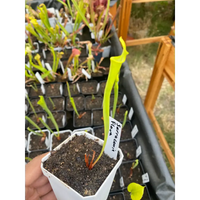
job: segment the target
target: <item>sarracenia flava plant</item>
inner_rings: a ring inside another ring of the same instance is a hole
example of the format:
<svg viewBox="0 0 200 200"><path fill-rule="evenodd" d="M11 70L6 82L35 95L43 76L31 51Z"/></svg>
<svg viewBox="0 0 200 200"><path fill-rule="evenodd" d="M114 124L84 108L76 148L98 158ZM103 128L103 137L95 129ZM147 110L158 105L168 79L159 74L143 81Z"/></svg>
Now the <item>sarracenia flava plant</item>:
<svg viewBox="0 0 200 200"><path fill-rule="evenodd" d="M100 153L95 162L93 162L95 155L95 151L91 150L93 151L93 156L91 161L89 165L89 155L85 154L85 158L86 166L91 170L101 157L104 151L108 136L109 130L109 121L110 103L110 96L113 86L120 71L121 66L122 64L125 60L128 53L126 50L126 45L122 38L120 36L120 39L119 39L122 45L123 49L122 55L113 57L110 58L111 62L110 65L110 69L107 81L105 88L105 91L103 101L103 110L104 128L104 141L102 149Z"/></svg>

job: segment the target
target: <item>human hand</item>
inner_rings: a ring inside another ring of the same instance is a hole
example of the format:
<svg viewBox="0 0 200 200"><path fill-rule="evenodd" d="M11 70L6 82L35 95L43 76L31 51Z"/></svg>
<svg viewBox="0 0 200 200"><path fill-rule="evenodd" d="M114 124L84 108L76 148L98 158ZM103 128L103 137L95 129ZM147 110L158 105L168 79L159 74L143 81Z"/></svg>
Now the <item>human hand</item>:
<svg viewBox="0 0 200 200"><path fill-rule="evenodd" d="M26 163L25 170L25 199L28 200L57 200L49 182L47 177L43 175L43 174L41 170L41 159L49 152L45 153L36 157L27 164Z"/></svg>

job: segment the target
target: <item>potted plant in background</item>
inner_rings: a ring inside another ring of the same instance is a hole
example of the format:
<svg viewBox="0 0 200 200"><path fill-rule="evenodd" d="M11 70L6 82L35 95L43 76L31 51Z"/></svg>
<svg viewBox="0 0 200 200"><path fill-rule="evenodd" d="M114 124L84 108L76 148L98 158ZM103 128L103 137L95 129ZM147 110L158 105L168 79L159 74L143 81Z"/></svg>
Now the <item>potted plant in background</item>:
<svg viewBox="0 0 200 200"><path fill-rule="evenodd" d="M111 28L119 12L120 6L118 8L116 15L113 19L111 23L110 24L109 18L110 18L109 14L109 10L110 0L106 1L102 1L102 2L98 0L95 1L89 0L86 13L83 13L80 9L78 5L75 0L72 0L74 6L78 12L81 16L83 21L88 27L91 32L91 35L95 42L93 45L92 51L94 52L95 59L96 63L100 61L101 57L109 57L110 53L110 44L109 46L108 43L106 48L106 41L113 36L110 33Z"/></svg>

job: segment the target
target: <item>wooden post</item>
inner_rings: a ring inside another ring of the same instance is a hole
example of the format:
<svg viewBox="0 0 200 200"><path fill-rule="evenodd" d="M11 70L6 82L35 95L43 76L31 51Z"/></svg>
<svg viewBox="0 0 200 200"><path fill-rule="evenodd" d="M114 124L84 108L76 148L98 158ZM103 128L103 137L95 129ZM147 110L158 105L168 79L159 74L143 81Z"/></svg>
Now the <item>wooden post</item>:
<svg viewBox="0 0 200 200"><path fill-rule="evenodd" d="M116 15L117 7L117 3L116 3L111 7L109 9L110 14L114 17ZM116 20L114 23L115 29L116 27Z"/></svg>
<svg viewBox="0 0 200 200"><path fill-rule="evenodd" d="M155 117L153 111L157 98L163 82L165 76L169 80L172 87L173 87L175 83L175 67L174 52L174 48L169 37L163 37L161 40L158 50L156 60L154 66L154 67L149 85L144 103L145 108L148 115L152 122L161 145L166 155L173 170L174 172L175 170L175 162L174 157L165 138Z"/></svg>
<svg viewBox="0 0 200 200"><path fill-rule="evenodd" d="M121 0L120 5L121 3L121 10L119 18L118 35L118 37L122 37L125 42L127 38L127 36L129 25L130 16L131 12L132 4L132 0Z"/></svg>

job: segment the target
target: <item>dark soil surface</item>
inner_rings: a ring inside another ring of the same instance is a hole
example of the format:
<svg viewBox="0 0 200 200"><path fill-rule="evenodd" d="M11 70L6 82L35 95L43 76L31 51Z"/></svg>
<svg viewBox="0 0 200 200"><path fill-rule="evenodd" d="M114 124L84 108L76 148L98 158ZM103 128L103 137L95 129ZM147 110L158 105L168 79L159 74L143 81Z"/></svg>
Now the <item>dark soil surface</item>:
<svg viewBox="0 0 200 200"><path fill-rule="evenodd" d="M116 195L112 195L108 196L107 200L125 200L123 194L114 194Z"/></svg>
<svg viewBox="0 0 200 200"><path fill-rule="evenodd" d="M120 166L121 175L122 175L124 182L126 188L131 182L134 182L140 184L144 183L142 181L142 174L143 176L142 169L140 167L139 163L136 168L133 169L133 172L131 178L130 175L130 169L132 165L131 161L130 163L125 163Z"/></svg>
<svg viewBox="0 0 200 200"><path fill-rule="evenodd" d="M35 114L32 113L27 116L41 128L44 128L44 125L39 121L38 123L35 115ZM27 121L27 129L29 127L31 129L36 130L35 126L34 126L30 123ZM42 118L43 115L45 118L46 114L42 112L40 113L36 113L38 117L38 118Z"/></svg>
<svg viewBox="0 0 200 200"><path fill-rule="evenodd" d="M49 109L49 110L53 111L57 111L64 110L65 109L64 105L65 107L65 98L63 97L51 97L51 99L55 105L55 109L53 106L49 99L50 98L46 98L46 102L47 106Z"/></svg>
<svg viewBox="0 0 200 200"><path fill-rule="evenodd" d="M115 119L120 122L123 122L125 111L126 113L126 109L128 112L128 108L124 107L121 107L118 112L118 108L117 107L115 114Z"/></svg>
<svg viewBox="0 0 200 200"><path fill-rule="evenodd" d="M47 147L44 140L43 142L41 141L42 137L37 135L32 134L31 137L29 148L30 152L31 151L42 149L47 149ZM49 133L46 133L47 138L48 136L47 134Z"/></svg>
<svg viewBox="0 0 200 200"><path fill-rule="evenodd" d="M116 174L113 181L113 184L112 184L110 192L115 192L120 190L121 189L120 184L120 180L119 182L120 178L119 171L117 170Z"/></svg>
<svg viewBox="0 0 200 200"><path fill-rule="evenodd" d="M31 103L33 106L36 112L43 111L42 107L36 103L38 102L40 98L33 98L35 99L30 99ZM30 105L29 106L28 110L29 114L31 112L33 112L33 111Z"/></svg>
<svg viewBox="0 0 200 200"><path fill-rule="evenodd" d="M85 153L90 154L89 161L90 161L92 157L92 150L96 151L95 160L100 152L102 147L95 142L90 140L83 136L79 136L74 138L74 139L65 145L59 150L51 155L49 159L44 162L44 168L71 187L79 193L84 196L94 195L111 171L117 162L104 154L102 156L92 170L90 170L86 167L85 160Z"/></svg>
<svg viewBox="0 0 200 200"><path fill-rule="evenodd" d="M65 112L61 112L63 111L59 112L52 112L54 118L59 128L63 128L63 124L62 119L63 121L63 117L65 114ZM48 119L47 122L48 126L52 129L55 129L55 127L52 121L50 120L52 119Z"/></svg>
<svg viewBox="0 0 200 200"><path fill-rule="evenodd" d="M96 128L94 128L95 136L103 140L104 140L104 126Z"/></svg>
<svg viewBox="0 0 200 200"><path fill-rule="evenodd" d="M102 108L103 98L100 96L98 96L94 95L95 99L92 99L92 96L87 96L86 99L86 109L88 110Z"/></svg>
<svg viewBox="0 0 200 200"><path fill-rule="evenodd" d="M91 122L91 111L82 111L78 113L81 114L85 112L86 112L86 114L82 116L83 117L79 119L76 114L75 116L74 123L74 127L91 127L92 123Z"/></svg>
<svg viewBox="0 0 200 200"><path fill-rule="evenodd" d="M91 75L93 77L102 77L104 74L104 70L103 69L99 69L98 72L92 72ZM102 94L101 92L100 94Z"/></svg>
<svg viewBox="0 0 200 200"><path fill-rule="evenodd" d="M79 64L80 64L86 60L87 60L87 57L83 56L81 57L79 57ZM87 66L87 62L82 65L83 66Z"/></svg>
<svg viewBox="0 0 200 200"><path fill-rule="evenodd" d="M73 97L76 107L76 108L79 112L79 110L84 110L85 108L85 99L84 95L81 95ZM66 104L66 110L68 111L72 111L74 110L70 101L69 97L67 97Z"/></svg>
<svg viewBox="0 0 200 200"><path fill-rule="evenodd" d="M76 86L76 84L69 84L69 87L72 98L75 94L76 95L80 94ZM63 95L66 96L68 96L68 93L67 86L65 83L64 88Z"/></svg>
<svg viewBox="0 0 200 200"><path fill-rule="evenodd" d="M121 149L124 155L123 161L127 161L131 160L136 159L136 152L137 146L135 140L129 140L131 141L121 142L120 143L119 148Z"/></svg>
<svg viewBox="0 0 200 200"><path fill-rule="evenodd" d="M65 133L61 133L60 135L60 139L59 141L55 135L54 135L52 139L52 150L65 140L72 134L69 132L63 132Z"/></svg>
<svg viewBox="0 0 200 200"><path fill-rule="evenodd" d="M60 89L60 85L63 85L61 84L57 83L59 84L51 84L45 85L45 94L47 97L51 96L49 97L56 96L61 96Z"/></svg>
<svg viewBox="0 0 200 200"><path fill-rule="evenodd" d="M41 88L41 86L37 86L38 90L39 91L36 91L32 88L30 88L29 94L29 98L41 96L39 95L43 95Z"/></svg>
<svg viewBox="0 0 200 200"><path fill-rule="evenodd" d="M86 95L89 94L87 95L91 94L95 94L98 92L96 91L98 82L96 81L88 81L86 82L82 82L79 84L81 93Z"/></svg>
<svg viewBox="0 0 200 200"><path fill-rule="evenodd" d="M122 105L122 94L120 93L118 93L118 98L117 105L118 107L121 103ZM110 99L110 107L113 107L114 99L114 94L111 94Z"/></svg>
<svg viewBox="0 0 200 200"><path fill-rule="evenodd" d="M103 114L103 110L102 109L100 110L94 110L92 111L93 115L93 126L98 126L103 125L103 118L102 120Z"/></svg>
<svg viewBox="0 0 200 200"><path fill-rule="evenodd" d="M126 123L122 130L121 135L121 140L132 139L131 133L132 129L132 128L129 122L126 122Z"/></svg>

